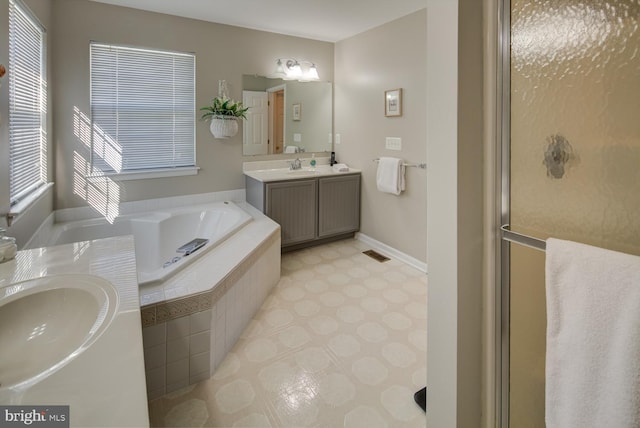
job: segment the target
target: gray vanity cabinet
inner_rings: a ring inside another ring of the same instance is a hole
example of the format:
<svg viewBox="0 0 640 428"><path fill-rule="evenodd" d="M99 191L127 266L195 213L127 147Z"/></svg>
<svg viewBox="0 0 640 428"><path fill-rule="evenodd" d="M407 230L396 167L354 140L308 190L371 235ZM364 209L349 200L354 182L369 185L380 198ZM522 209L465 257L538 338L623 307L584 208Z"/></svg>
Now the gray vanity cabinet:
<svg viewBox="0 0 640 428"><path fill-rule="evenodd" d="M269 183L265 183L265 202L264 213L273 220L280 224L282 231L282 238L281 245L285 246L314 239L316 237L317 221L317 179L299 180Z"/></svg>
<svg viewBox="0 0 640 428"><path fill-rule="evenodd" d="M281 246L289 250L353 236L360 226L360 173L300 179L264 182L246 176L247 202L260 210L269 217L280 224L282 237Z"/></svg>
<svg viewBox="0 0 640 428"><path fill-rule="evenodd" d="M360 216L360 175L344 175L333 177L318 178L318 213L318 237L321 238L352 232L359 230Z"/></svg>

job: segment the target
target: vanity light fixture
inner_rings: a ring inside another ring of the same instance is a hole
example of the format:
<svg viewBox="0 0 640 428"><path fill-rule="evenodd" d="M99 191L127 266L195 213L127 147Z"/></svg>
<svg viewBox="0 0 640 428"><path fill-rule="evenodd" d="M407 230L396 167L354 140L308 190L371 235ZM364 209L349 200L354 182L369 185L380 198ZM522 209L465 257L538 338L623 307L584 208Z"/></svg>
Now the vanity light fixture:
<svg viewBox="0 0 640 428"><path fill-rule="evenodd" d="M302 76L302 70L300 65L298 61L295 61L289 70L289 78L292 80L297 80L301 78Z"/></svg>
<svg viewBox="0 0 640 428"><path fill-rule="evenodd" d="M306 82L319 80L317 68L313 62L288 58L279 58L276 62L276 68L271 77L276 78L281 78L284 80L297 80L301 82Z"/></svg>
<svg viewBox="0 0 640 428"><path fill-rule="evenodd" d="M317 69L315 63L314 65L313 62L308 71L308 78L311 80L319 80L319 77Z"/></svg>

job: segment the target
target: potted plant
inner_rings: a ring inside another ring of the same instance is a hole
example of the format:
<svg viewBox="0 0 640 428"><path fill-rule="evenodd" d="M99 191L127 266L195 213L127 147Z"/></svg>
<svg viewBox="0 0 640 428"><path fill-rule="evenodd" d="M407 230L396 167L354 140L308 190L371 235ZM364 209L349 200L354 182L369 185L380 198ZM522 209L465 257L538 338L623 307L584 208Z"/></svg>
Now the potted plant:
<svg viewBox="0 0 640 428"><path fill-rule="evenodd" d="M246 119L246 113L249 108L243 107L242 102L238 102L225 96L218 96L213 99L210 105L200 108L202 112L201 120L211 120L210 129L215 138L228 138L234 136L238 130L237 119Z"/></svg>

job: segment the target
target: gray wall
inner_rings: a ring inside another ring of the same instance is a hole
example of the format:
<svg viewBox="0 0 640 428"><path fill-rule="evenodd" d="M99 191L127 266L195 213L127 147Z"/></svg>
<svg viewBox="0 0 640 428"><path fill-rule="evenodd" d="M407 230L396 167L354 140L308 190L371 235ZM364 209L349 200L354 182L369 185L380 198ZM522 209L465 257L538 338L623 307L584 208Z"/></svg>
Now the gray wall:
<svg viewBox="0 0 640 428"><path fill-rule="evenodd" d="M53 65L54 80L53 87L55 94L51 109L54 113L56 176L55 209L92 205L97 205L98 212L108 204L130 201L244 188L241 162L255 159L242 156L242 131L230 140L215 140L209 132L208 123L199 121L196 125L196 164L202 168L198 175L194 176L111 182L99 185L86 183L82 174L87 151L80 131L89 114L89 44L91 40L181 51L196 52L196 108L204 106L217 94L218 80L225 79L229 86L231 98L242 100L242 74L254 74L267 75L273 72L278 57L310 58L317 64L322 80L333 80L334 44L310 40L114 6L83 0L56 0L52 12L55 35L53 42L55 58Z"/></svg>
<svg viewBox="0 0 640 428"><path fill-rule="evenodd" d="M429 164L427 201L430 207L428 222L428 255L429 271L427 356L428 362L427 382L429 390L427 425L434 427L483 427L482 403L483 361L482 337L483 289L483 210L485 199L483 184L483 42L482 33L483 3L476 0L428 0L427 130L429 159L438 159Z"/></svg>
<svg viewBox="0 0 640 428"><path fill-rule="evenodd" d="M416 168L406 168L406 191L399 196L378 192L376 185L376 164L373 159L383 156L400 157L411 163L430 162L426 158L426 10L422 10L337 43L335 50L335 133L341 135L341 144L335 146L336 156L339 161L362 170L362 205L361 232L426 263L426 221L427 215L426 192L427 171ZM402 117L384 117L384 90L403 88ZM385 149L385 137L402 137L402 152L393 151Z"/></svg>
<svg viewBox="0 0 640 428"><path fill-rule="evenodd" d="M482 411L482 366L483 260L484 219L483 215L485 199L483 179L484 175L483 118L483 40L480 36L483 32L483 3L476 0L459 0L458 33L458 143L457 188L458 289L458 372L458 426L475 427L480 426Z"/></svg>
<svg viewBox="0 0 640 428"><path fill-rule="evenodd" d="M9 116L9 41L8 10L9 0L0 0L0 64L4 65L8 72L0 81L0 166L0 213L6 213L9 208L9 150L8 142L9 134L8 120ZM24 214L13 223L12 227L8 229L8 235L16 237L19 246L24 245L36 229L51 213L53 204L53 190L50 189ZM45 28L47 32L47 61L48 83L52 82L52 61L53 55L51 47L53 38L51 25L52 7L53 2L49 0L24 0L24 2ZM50 142L53 134L52 129L53 115L49 110L47 118L47 126L46 133ZM49 180L52 179L54 170L52 154L49 150L47 163ZM51 100L53 93L51 84L48 84L48 99ZM7 227L3 218L0 222L0 227Z"/></svg>

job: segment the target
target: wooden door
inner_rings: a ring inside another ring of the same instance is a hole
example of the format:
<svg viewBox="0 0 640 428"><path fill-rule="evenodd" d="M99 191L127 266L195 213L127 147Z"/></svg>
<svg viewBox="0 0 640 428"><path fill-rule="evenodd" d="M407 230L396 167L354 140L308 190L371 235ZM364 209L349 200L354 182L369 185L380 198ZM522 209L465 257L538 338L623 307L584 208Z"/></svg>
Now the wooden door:
<svg viewBox="0 0 640 428"><path fill-rule="evenodd" d="M268 98L266 92L254 91L243 91L243 105L250 108L246 114L247 118L243 122L243 155L253 155L268 154Z"/></svg>
<svg viewBox="0 0 640 428"><path fill-rule="evenodd" d="M284 90L280 90L273 93L273 107L272 122L270 140L273 141L272 149L272 153L277 154L283 153L284 143L284 114L285 116Z"/></svg>

